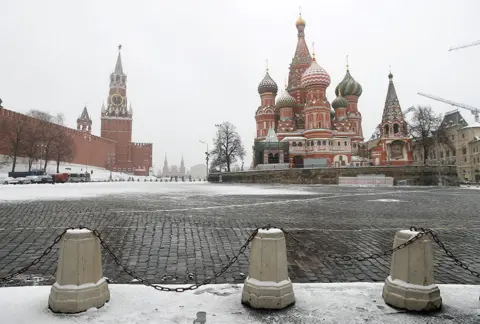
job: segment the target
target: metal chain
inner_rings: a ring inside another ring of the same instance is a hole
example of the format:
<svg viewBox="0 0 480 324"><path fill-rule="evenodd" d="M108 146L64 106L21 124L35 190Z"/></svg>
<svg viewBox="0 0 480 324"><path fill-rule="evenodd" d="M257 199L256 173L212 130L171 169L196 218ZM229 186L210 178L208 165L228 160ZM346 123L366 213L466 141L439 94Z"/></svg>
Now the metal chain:
<svg viewBox="0 0 480 324"><path fill-rule="evenodd" d="M308 249L327 256L336 260L347 261L356 260L362 262L368 260L378 259L378 258L391 255L395 252L404 248L412 244L424 236L430 233L428 230L420 229L418 234L413 237L407 241L399 245L394 248L386 250L380 253L374 253L370 255L366 256L360 256L342 255L331 253L326 253L310 246L309 246L291 234L285 231L284 232L286 236L292 238L296 242ZM410 230L413 231L417 231L416 227L411 227Z"/></svg>
<svg viewBox="0 0 480 324"><path fill-rule="evenodd" d="M59 240L61 240L68 230L69 230L74 228L67 228L60 234L56 236L52 244L46 248L40 256L34 259L31 263L17 271L4 277L0 277L0 282L8 281L15 277L16 276L25 272L30 268L35 265L39 263L43 257L44 257L50 253L55 245L61 241Z"/></svg>
<svg viewBox="0 0 480 324"><path fill-rule="evenodd" d="M194 290L204 285L211 283L215 279L219 277L225 273L227 269L237 261L239 256L244 253L247 248L249 244L255 237L259 229L254 230L247 240L242 246L239 251L219 272L215 273L213 277L207 278L200 283L197 283L186 287L172 288L151 283L148 280L137 275L131 270L124 266L110 248L106 242L102 239L98 230L94 230L84 227L80 227L92 231L94 235L98 238L102 246L113 259L116 264L124 271L133 278L145 285L153 288L160 291L177 292L182 292L190 290Z"/></svg>
<svg viewBox="0 0 480 324"><path fill-rule="evenodd" d="M440 240L437 234L435 234L432 230L428 230L430 235L432 236L432 238L440 248L444 251L446 255L450 258L459 266L464 269L468 271L474 276L478 278L480 277L480 273L474 270L472 270L464 263L454 256L452 252L445 247L445 246Z"/></svg>

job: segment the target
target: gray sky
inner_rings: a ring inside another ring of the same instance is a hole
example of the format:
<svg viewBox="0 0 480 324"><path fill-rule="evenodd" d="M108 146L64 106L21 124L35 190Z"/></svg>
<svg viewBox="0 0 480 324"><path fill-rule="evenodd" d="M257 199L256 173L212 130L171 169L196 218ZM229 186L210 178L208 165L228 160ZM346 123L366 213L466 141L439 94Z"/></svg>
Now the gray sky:
<svg viewBox="0 0 480 324"><path fill-rule="evenodd" d="M335 0L309 1L247 0L241 1L203 0L165 1L87 0L74 2L62 0L2 0L0 15L0 95L6 108L24 112L34 108L55 113L64 112L68 125L74 127L85 102L92 117L94 134L99 134L101 104L108 96L109 74L113 70L117 54L117 45L122 44L124 69L128 76L128 97L134 109L133 141L154 143L154 164L161 168L166 151L171 164L179 164L183 151L187 167L204 162L205 147L198 140L212 141L215 131L214 123L229 121L235 124L247 148L246 166L250 165L255 127L254 114L260 102L256 87L265 74L265 59L269 60L270 74L282 89L297 42L295 23L300 5L306 24L306 39L309 46L314 42L318 62L331 75L332 83L327 92L330 102L334 99L334 88L343 78L345 71L345 55L349 55L351 75L364 87L359 102L359 109L363 116L364 137L368 139L381 118L388 82L390 64L402 109L419 104L428 104L441 113L451 110L450 106L417 96L417 92L425 92L480 108L480 101L476 81L480 72L480 46L449 52L449 47L480 40L480 1L422 0L382 1ZM474 121L469 112L461 110L468 122Z"/></svg>

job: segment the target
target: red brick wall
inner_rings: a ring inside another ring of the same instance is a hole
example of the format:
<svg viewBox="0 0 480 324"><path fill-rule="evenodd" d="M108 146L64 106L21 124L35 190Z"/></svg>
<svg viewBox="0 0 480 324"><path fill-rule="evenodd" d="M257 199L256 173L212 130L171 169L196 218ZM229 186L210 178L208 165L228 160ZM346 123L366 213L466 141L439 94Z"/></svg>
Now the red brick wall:
<svg viewBox="0 0 480 324"><path fill-rule="evenodd" d="M92 135L90 140L85 138L86 133L70 128L54 124L48 123L52 127L65 129L68 135L72 136L75 143L75 155L72 163L81 164L87 163L88 165L100 167L105 167L109 152L114 153L115 151L115 142L111 140ZM33 126L46 122L40 120L26 115L5 109L0 109L0 123L4 120L12 121L15 118L21 118ZM2 142L3 138L0 137L0 154L4 155L8 152L1 150L4 146Z"/></svg>

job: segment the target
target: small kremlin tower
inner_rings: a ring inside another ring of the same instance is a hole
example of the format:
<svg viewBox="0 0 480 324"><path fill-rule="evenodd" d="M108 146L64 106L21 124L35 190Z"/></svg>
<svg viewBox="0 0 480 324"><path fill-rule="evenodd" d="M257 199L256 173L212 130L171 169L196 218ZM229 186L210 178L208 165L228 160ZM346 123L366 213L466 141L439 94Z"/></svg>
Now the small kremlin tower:
<svg viewBox="0 0 480 324"><path fill-rule="evenodd" d="M85 106L80 116L77 120L77 130L88 133L92 133L91 132L92 121L88 113L87 108L86 106Z"/></svg>

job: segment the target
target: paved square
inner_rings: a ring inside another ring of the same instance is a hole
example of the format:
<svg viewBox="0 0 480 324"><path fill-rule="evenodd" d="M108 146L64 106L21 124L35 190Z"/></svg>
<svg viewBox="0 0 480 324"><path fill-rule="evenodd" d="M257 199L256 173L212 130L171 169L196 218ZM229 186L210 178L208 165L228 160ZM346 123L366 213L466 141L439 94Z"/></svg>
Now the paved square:
<svg viewBox="0 0 480 324"><path fill-rule="evenodd" d="M320 251L315 253L291 239L287 240L289 274L293 282L338 282L383 281L389 272L390 257L363 262L334 260L321 254L329 252L352 255L367 255L391 248L395 231L413 226L433 228L452 252L474 270L480 271L480 190L420 187L402 188L385 188L318 186L231 185L188 183L139 183L119 182L113 183L66 184L17 186L0 186L0 277L17 270L39 256L64 228L81 224L99 230L102 236L125 266L132 269L139 275L157 283L199 283L222 268L237 252L254 229L269 224L283 228L302 241ZM50 284L54 282L58 250L58 246L22 276L1 285ZM457 266L435 246L435 275L438 283L480 284L480 280ZM241 283L248 272L248 250L215 283ZM128 283L133 280L103 251L104 276L117 283Z"/></svg>

